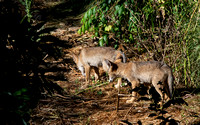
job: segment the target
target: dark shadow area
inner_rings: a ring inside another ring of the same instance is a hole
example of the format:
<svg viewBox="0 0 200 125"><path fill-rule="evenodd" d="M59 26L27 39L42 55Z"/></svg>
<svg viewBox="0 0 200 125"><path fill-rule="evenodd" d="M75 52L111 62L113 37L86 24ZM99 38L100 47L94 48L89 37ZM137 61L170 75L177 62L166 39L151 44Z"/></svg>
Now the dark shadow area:
<svg viewBox="0 0 200 125"><path fill-rule="evenodd" d="M185 100L188 98L190 98L197 94L199 94L200 90L199 88L194 88L186 87L175 89L174 88L173 94L173 98L166 102L165 101L161 107L159 103L161 100L160 96L157 92L154 87L151 87L149 91L148 93L148 88L149 87L147 87L142 84L141 85L131 90L136 92L139 93L140 97L137 101L146 100L144 101L150 100L153 102L149 105L148 109L153 111L153 113L149 114L148 118L149 117L155 117L155 119L159 119L163 121L159 124L165 125L166 124L175 125L180 123L182 121L175 120L176 118L171 117L173 116L165 117L165 114L169 114L168 110L166 110L170 107L172 107L179 110L183 110L186 112L191 114L191 117L199 117L199 115L198 113L193 111L194 110L185 109L184 110L183 105L189 106L189 105ZM194 124L198 124L200 120L196 120L195 122L194 120ZM151 95L151 98L144 97L145 95L149 95L147 94ZM171 110L170 108L169 111ZM163 89L162 91L164 91Z"/></svg>
<svg viewBox="0 0 200 125"><path fill-rule="evenodd" d="M182 98L188 98L189 95L190 97L190 95L199 93L200 89L196 88L186 88L182 89L176 89L174 93L175 93L173 98L170 100L164 103L163 108L167 108L171 106L171 104L176 105L182 105L184 104L188 106L188 103ZM152 100L153 102L154 103L150 105L151 110L152 109L161 107L158 104L160 100L161 101L160 95L157 92L154 87L151 87L149 91L150 96L151 94L151 99L150 99L146 97L141 97L137 100ZM135 91L138 92L141 96L148 95L147 90L148 92L148 88L143 85L139 85L141 86L137 87L133 90L131 91Z"/></svg>
<svg viewBox="0 0 200 125"><path fill-rule="evenodd" d="M145 101L150 100L151 100L155 103L157 103L161 100L160 96L157 91L156 91L154 87L151 87L148 91L148 87L146 86L143 85L145 84L140 84L139 86L131 90L130 89L130 93L134 91L137 92L140 96L140 98L138 98L138 101L143 100L147 100ZM151 98L145 97L146 96L151 96ZM149 90L149 94L148 92Z"/></svg>
<svg viewBox="0 0 200 125"><path fill-rule="evenodd" d="M35 2L36 6L36 9L40 11L37 13L35 18L39 20L44 20L48 21L56 19L63 19L70 16L73 17L75 17L81 14L87 10L88 9L88 5L94 1L92 0L59 0L61 1L56 1L60 3L52 7L44 8L37 8L37 6L38 2ZM69 23L71 22L79 20L80 19L68 19L65 21ZM38 3L41 4L41 2Z"/></svg>
<svg viewBox="0 0 200 125"><path fill-rule="evenodd" d="M156 115L156 119L159 119L163 121L159 124L163 125L170 124L170 125L174 125L179 124L179 121L178 121L174 119L170 117L172 116L166 117L164 117L164 113L165 114L169 113L163 109L152 108L152 107L148 109L156 111L154 112L156 113L152 113L147 117L155 117Z"/></svg>
<svg viewBox="0 0 200 125"><path fill-rule="evenodd" d="M155 113L151 113L149 116L149 117L153 117L157 116L156 119L160 119L163 121L159 124L165 125L166 124L171 124L175 125L180 123L181 122L174 119L170 116L168 117L164 117L164 114L169 113L166 110L168 107L173 106L177 108L178 109L184 110L184 108L182 108L182 105L184 105L188 106L188 103L184 100L184 96L186 99L187 94L195 94L199 93L199 89L195 88L196 89L192 88L187 88L189 89L183 88L185 89L176 89L174 93L175 93L173 99L169 100L170 101L165 102L162 108L160 108L160 106L155 103L155 101L154 102L152 105L151 103L149 109L155 111ZM194 115L192 116L194 117L198 117L198 113L196 113L192 111L188 110L190 111L186 111L189 112ZM194 124L198 124L199 122L198 120L194 122ZM152 95L152 97L157 97L153 95ZM154 91L156 90L151 90ZM157 96L159 96L158 94ZM154 101L155 99L153 99ZM177 96L179 97L176 97Z"/></svg>
<svg viewBox="0 0 200 125"><path fill-rule="evenodd" d="M188 94L192 94L190 95L195 94L196 94L200 93L200 88L187 87L183 86L184 87L179 87L174 90L174 97L182 97Z"/></svg>
<svg viewBox="0 0 200 125"><path fill-rule="evenodd" d="M179 105L183 105L184 104L188 106L188 104L183 98L179 97L180 98L174 98L174 99L169 101L165 104L166 106L172 104L173 104L176 105L174 104Z"/></svg>
<svg viewBox="0 0 200 125"><path fill-rule="evenodd" d="M121 123L128 125L132 125L132 123L131 123L127 120L121 120Z"/></svg>
<svg viewBox="0 0 200 125"><path fill-rule="evenodd" d="M35 107L38 103L38 99L45 98L46 94L52 95L55 91L60 94L66 94L62 88L56 84L51 81L48 77L43 74L48 71L67 71L63 68L57 67L58 63L54 64L49 63L45 62L45 59L50 57L56 59L63 57L62 49L63 47L68 48L72 46L66 41L59 40L58 38L48 35L43 35L51 33L49 32L56 29L54 28L43 28L45 21L32 26L31 22L28 22L26 17L22 22L22 20L25 15L25 9L23 5L18 1L12 0L1 0L0 3L0 28L1 26L0 33L1 31L0 38L0 81L1 79L0 96L1 100L0 107L0 123L12 125L13 124L23 124L29 120L30 116L30 109ZM58 79L64 79L62 75L58 73L56 77Z"/></svg>
<svg viewBox="0 0 200 125"><path fill-rule="evenodd" d="M170 116L166 118L162 116L158 116L157 119L161 119L163 121L159 124L164 125L168 124L171 125L178 125L179 123L179 121L174 120L176 119L171 118L171 116Z"/></svg>
<svg viewBox="0 0 200 125"><path fill-rule="evenodd" d="M169 117L165 117L164 114L168 114L167 110L166 109L171 106L176 105L176 107L182 109L181 106L181 105L185 105L188 106L188 103L183 99L184 97L187 98L187 94L194 94L199 93L199 89L195 88L181 89L176 89L174 93L175 93L173 98L170 100L164 103L162 107L160 106L159 101L161 101L160 95L157 92L154 87L151 87L149 91L149 95L150 94L152 98L150 99L146 97L141 97L137 100L139 101L142 100L151 100L153 101L148 108L150 110L155 111L155 112L150 114L148 117L156 117L156 119L159 119L163 121L159 124L165 125L166 124L175 125L180 123L181 122L176 120L170 116ZM148 87L143 86L145 85L139 85L141 86L137 87L131 91L135 91L139 93L140 95L141 96L148 95ZM194 116L198 114L194 114L196 113L191 111L191 114L192 112ZM178 94L179 93L181 94ZM180 97L181 96L183 97ZM198 121L197 122L198 124Z"/></svg>

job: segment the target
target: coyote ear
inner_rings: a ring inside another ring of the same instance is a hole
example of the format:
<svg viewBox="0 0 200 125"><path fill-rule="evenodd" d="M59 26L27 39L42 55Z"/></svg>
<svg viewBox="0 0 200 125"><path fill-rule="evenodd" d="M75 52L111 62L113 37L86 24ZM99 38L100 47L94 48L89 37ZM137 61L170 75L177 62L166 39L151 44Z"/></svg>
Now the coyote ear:
<svg viewBox="0 0 200 125"><path fill-rule="evenodd" d="M122 62L122 58L121 53L118 53L116 56L114 63L115 61L115 63L120 62Z"/></svg>
<svg viewBox="0 0 200 125"><path fill-rule="evenodd" d="M104 58L102 65L103 65L103 69L106 71L110 71L109 70L111 67L111 62L109 60L105 59Z"/></svg>

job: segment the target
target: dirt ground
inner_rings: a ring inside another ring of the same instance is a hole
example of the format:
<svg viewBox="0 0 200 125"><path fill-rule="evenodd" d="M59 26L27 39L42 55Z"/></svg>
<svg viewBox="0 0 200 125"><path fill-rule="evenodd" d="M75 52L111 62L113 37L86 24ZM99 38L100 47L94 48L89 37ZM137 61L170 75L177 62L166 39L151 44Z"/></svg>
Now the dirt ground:
<svg viewBox="0 0 200 125"><path fill-rule="evenodd" d="M108 79L106 74L102 73L100 81L96 83L92 80L93 84L88 88L83 91L79 88L86 82L69 54L69 52L80 46L97 46L98 42L94 39L91 39L91 34L78 35L77 31L80 27L80 18L72 18L68 17L61 20L51 20L44 25L47 27L53 26L57 28L50 32L50 35L60 39L70 46L62 46L61 50L63 54L62 57L56 59L50 56L46 58L45 62L48 63L50 68L56 66L55 70L46 71L45 76L50 80L64 89L65 94L63 95L56 93L51 96L44 93L44 97L39 102L37 106L33 110L31 114L30 125L70 125L127 125L137 124L141 125L158 124L178 124L182 125L189 124L200 124L200 95L197 90L190 90L183 87L176 87L175 96L175 100L169 105L164 105L167 107L162 110L154 105L153 101L149 99L147 95L142 95L137 101L132 104L127 104L126 101L129 97L124 97L120 98L119 108L118 113L116 110L118 90L113 86L117 82L111 83L106 82ZM120 89L120 93L128 94L129 88L130 87L126 86ZM125 54L132 55L127 51L125 50Z"/></svg>
<svg viewBox="0 0 200 125"><path fill-rule="evenodd" d="M73 124L82 125L89 124L93 125L97 124L101 125L103 124L107 125L116 124L179 124L196 124L200 123L200 94L195 94L188 91L181 92L180 96L176 98L177 103L166 108L162 111L156 108L152 108L153 100L143 99L139 100L131 104L126 104L125 102L127 98L121 97L118 112L116 111L117 99L118 90L114 86L115 83L107 83L108 78L103 73L99 83L94 83L92 87L89 88L82 92L80 88L85 82L84 78L76 67L76 66L72 59L67 52L78 46L95 46L95 42L90 39L90 35L83 35L81 36L76 33L78 27L70 27L66 29L68 30L60 29L59 28L51 33L63 40L68 39L68 42L72 42L74 46L71 48L65 49L63 46L63 53L67 53L63 57L57 60L51 58L47 58L46 62L62 67L63 71L46 72L45 75L55 83L62 87L67 94L63 95L57 94L52 95L54 96L47 96L43 99L40 100L38 105L33 111L31 117L30 123L33 125L42 124L46 125ZM128 94L129 87L122 87L120 93ZM63 79L59 77L60 73L64 77ZM58 79L52 79L56 77Z"/></svg>

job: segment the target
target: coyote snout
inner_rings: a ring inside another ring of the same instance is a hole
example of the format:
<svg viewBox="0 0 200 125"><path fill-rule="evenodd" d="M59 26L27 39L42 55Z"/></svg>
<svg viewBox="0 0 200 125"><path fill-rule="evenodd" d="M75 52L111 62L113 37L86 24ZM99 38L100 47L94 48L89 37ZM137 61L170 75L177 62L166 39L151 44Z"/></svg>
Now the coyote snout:
<svg viewBox="0 0 200 125"><path fill-rule="evenodd" d="M156 61L138 62L131 62L127 63L115 62L109 61L111 60L104 59L103 64L103 69L108 72L109 76L109 81L113 81L116 77L121 77L127 79L132 85L132 89L135 89L139 84L140 83L150 83L154 86L156 90L160 95L162 100L165 99L170 99L172 96L173 78L171 68L164 63ZM136 92L132 92L132 96L134 96L129 100L127 100L127 103L133 102L134 101L136 96ZM166 94L164 94L163 95L163 90L165 89ZM165 97L165 95L166 95L166 98Z"/></svg>
<svg viewBox="0 0 200 125"><path fill-rule="evenodd" d="M111 73L109 75L109 82L113 82L117 77L115 74Z"/></svg>
<svg viewBox="0 0 200 125"><path fill-rule="evenodd" d="M118 66L114 63L106 59L104 59L103 63L102 61L104 71L108 72L109 78L109 82L113 82L116 78L116 76L114 72L115 71L117 67L115 66Z"/></svg>
<svg viewBox="0 0 200 125"><path fill-rule="evenodd" d="M86 48L83 48L80 52L79 54L71 53L73 57L73 59L77 66L81 72L86 78L86 82L87 84L89 83L90 71L92 69L94 69L95 73L95 79L96 81L99 77L99 70L98 68L102 66L102 63L104 59L107 59L114 62L116 60L120 62L126 62L126 58L123 52L116 50L110 47L90 47Z"/></svg>
<svg viewBox="0 0 200 125"><path fill-rule="evenodd" d="M109 82L113 82L115 80L113 78L109 78Z"/></svg>

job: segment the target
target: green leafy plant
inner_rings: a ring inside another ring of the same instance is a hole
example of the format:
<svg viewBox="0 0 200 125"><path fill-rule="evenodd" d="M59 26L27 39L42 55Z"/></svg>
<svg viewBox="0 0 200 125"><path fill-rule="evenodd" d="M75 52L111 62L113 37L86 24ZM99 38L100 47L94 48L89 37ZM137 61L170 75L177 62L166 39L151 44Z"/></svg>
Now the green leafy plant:
<svg viewBox="0 0 200 125"><path fill-rule="evenodd" d="M2 103L2 107L4 104L5 106L1 113L4 112L5 112L5 116L7 114L11 114L19 119L16 120L17 123L21 123L22 124L27 125L27 116L29 116L29 107L30 109L29 105L31 98L31 97L28 93L28 89L26 88L22 88L20 89L12 92L10 91L4 91L4 93L0 93L0 96L2 99L6 98L7 100L7 101ZM11 106L11 105L13 106L9 108L7 107L6 106ZM8 105L5 105L6 103Z"/></svg>
<svg viewBox="0 0 200 125"><path fill-rule="evenodd" d="M31 6L32 0L19 0L21 3L25 8L25 10L26 14L22 20L23 21L26 17L27 19L27 20L30 24L31 22L32 15Z"/></svg>
<svg viewBox="0 0 200 125"><path fill-rule="evenodd" d="M141 1L125 0L113 0L105 1L107 0L102 0L98 2L98 4L88 10L84 15L81 21L82 25L78 32L79 34L84 33L88 31L93 33L95 37L99 37L99 45L101 46L108 45L110 40L113 39L117 42L121 41L128 42L133 42L137 40L136 37L140 36L140 37L144 36L144 32L151 27L154 30L158 21L156 20L156 16L161 16L157 13L162 11L162 17L163 19L165 15L164 4L165 3L159 2L156 3L149 0L150 1L145 1L139 2Z"/></svg>
<svg viewBox="0 0 200 125"><path fill-rule="evenodd" d="M97 95L102 95L102 90L100 89L101 90L97 90Z"/></svg>
<svg viewBox="0 0 200 125"><path fill-rule="evenodd" d="M151 59L163 61L168 63L173 69L175 76L175 83L183 83L187 86L192 85L196 86L199 85L198 81L195 79L199 73L199 71L195 70L194 66L199 67L199 52L197 52L199 44L197 41L199 41L199 10L200 4L198 1L164 0L156 0L158 1L150 0L143 1L125 0L99 0L94 2L96 4L87 11L86 11L81 21L82 25L78 32L80 34L88 32L92 34L99 39L99 46L113 46L117 48L119 44L128 44L136 48L135 53L140 55L146 52L148 56L147 59Z"/></svg>

